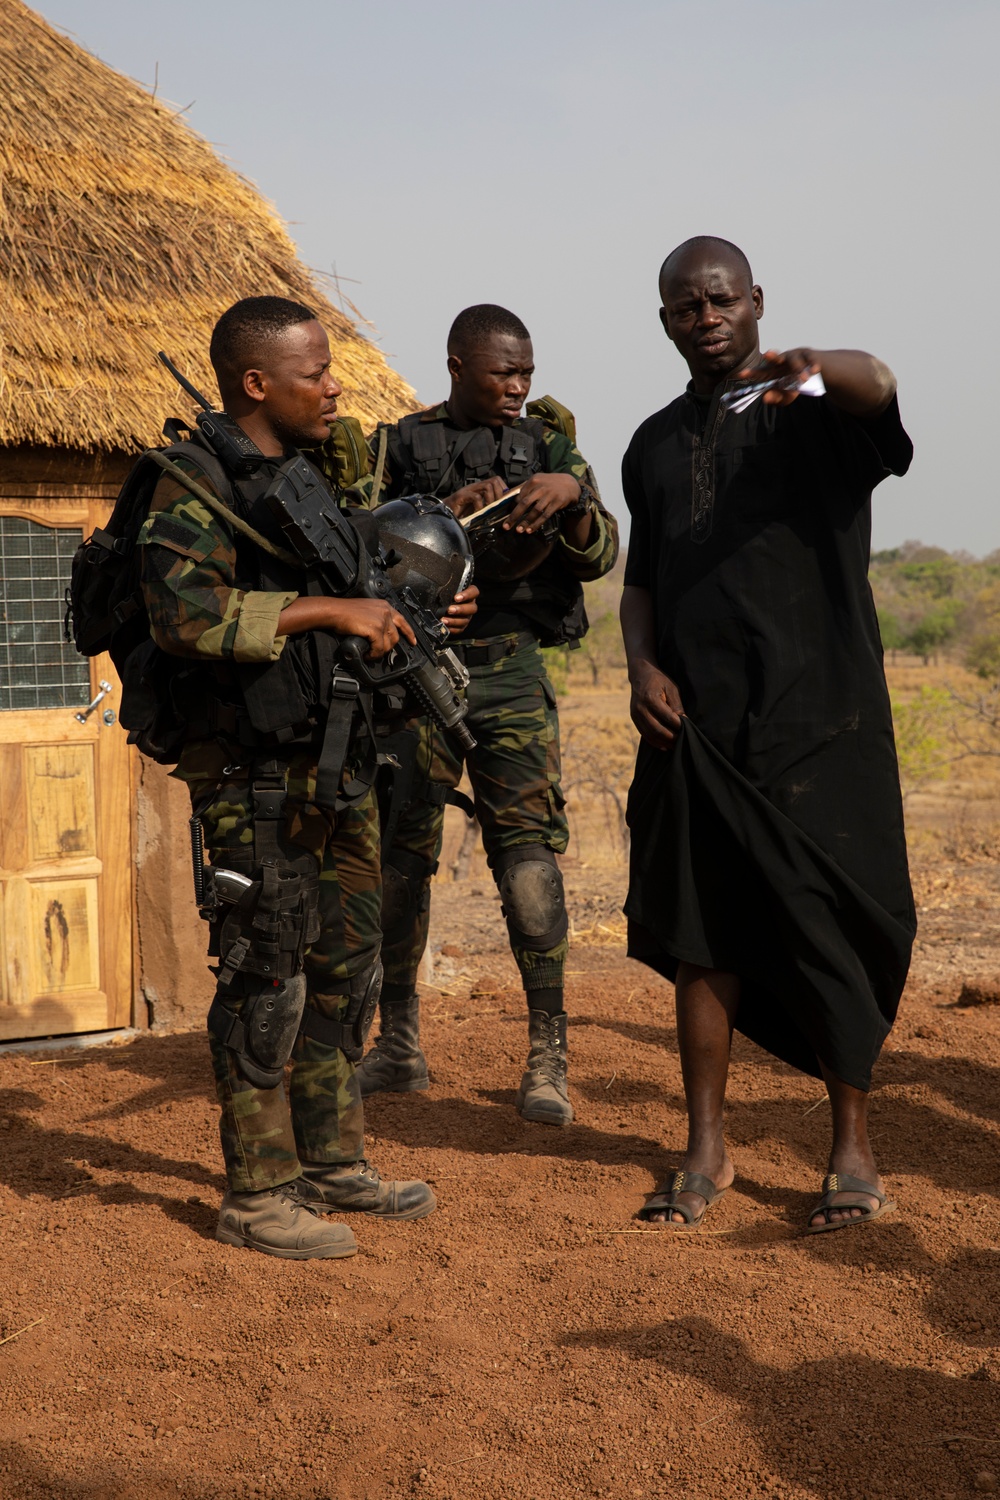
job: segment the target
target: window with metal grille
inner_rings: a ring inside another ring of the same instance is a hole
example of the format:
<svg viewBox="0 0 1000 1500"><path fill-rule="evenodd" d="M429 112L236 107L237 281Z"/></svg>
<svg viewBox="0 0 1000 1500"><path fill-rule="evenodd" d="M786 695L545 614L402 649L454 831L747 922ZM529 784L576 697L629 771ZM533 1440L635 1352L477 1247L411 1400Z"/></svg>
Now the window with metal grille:
<svg viewBox="0 0 1000 1500"><path fill-rule="evenodd" d="M82 530L52 528L18 517L0 516L0 710L76 707L89 701L89 663L63 640L64 595L70 579L71 558L82 539Z"/></svg>

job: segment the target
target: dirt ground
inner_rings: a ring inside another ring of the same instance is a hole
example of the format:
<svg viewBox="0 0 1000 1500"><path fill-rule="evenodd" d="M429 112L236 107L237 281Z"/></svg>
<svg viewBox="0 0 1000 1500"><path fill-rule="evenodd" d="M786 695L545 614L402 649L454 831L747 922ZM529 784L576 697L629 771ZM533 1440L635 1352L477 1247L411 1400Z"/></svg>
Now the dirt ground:
<svg viewBox="0 0 1000 1500"><path fill-rule="evenodd" d="M570 961L572 1088L578 1121L563 1132L520 1122L512 1106L526 1045L522 1006L490 882L474 860L467 878L440 880L436 894L434 984L425 986L425 1044L434 1076L430 1093L370 1101L370 1154L385 1175L427 1177L438 1192L439 1212L413 1225L354 1221L362 1252L350 1262L287 1263L221 1246L212 1238L222 1179L206 1045L201 1034L154 1035L88 1052L0 1055L0 1496L136 1500L164 1496L333 1500L698 1496L707 1500L962 1497L1000 1491L1000 932L997 863L981 856L983 811L915 809L914 872L922 926L910 986L877 1072L873 1137L897 1212L879 1224L816 1238L800 1234L823 1172L829 1115L819 1086L737 1040L728 1131L738 1179L698 1232L685 1236L637 1225L632 1215L683 1144L684 1120L669 987L624 957L620 908L625 879L607 797L589 823L581 813L576 852L566 867L576 938ZM593 725L615 706L596 699L576 716Z"/></svg>

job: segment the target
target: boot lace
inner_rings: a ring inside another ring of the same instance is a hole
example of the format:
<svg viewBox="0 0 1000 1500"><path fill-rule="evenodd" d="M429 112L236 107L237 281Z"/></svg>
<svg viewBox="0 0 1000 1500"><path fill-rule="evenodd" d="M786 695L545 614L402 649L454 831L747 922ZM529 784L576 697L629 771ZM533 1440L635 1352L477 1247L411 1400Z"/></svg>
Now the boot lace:
<svg viewBox="0 0 1000 1500"><path fill-rule="evenodd" d="M542 1050L540 1055L531 1060L532 1071L538 1072L552 1085L562 1085L566 1072L566 1063L559 1046L558 1026L555 1018L548 1018L540 1027L539 1044Z"/></svg>
<svg viewBox="0 0 1000 1500"><path fill-rule="evenodd" d="M319 1218L318 1211L307 1195L307 1191L299 1178L290 1182L279 1185L269 1190L269 1195L275 1197L282 1203L287 1203L292 1211L301 1209Z"/></svg>

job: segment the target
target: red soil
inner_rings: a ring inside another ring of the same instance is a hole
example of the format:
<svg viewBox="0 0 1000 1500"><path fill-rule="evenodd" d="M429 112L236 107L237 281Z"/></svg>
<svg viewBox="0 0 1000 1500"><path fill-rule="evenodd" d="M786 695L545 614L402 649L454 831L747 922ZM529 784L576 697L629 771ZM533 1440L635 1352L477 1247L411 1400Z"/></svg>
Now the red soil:
<svg viewBox="0 0 1000 1500"><path fill-rule="evenodd" d="M694 1235L642 1229L631 1217L684 1140L670 989L624 958L620 944L576 945L571 962L574 1126L562 1132L521 1123L511 1105L526 1045L523 1017L493 900L473 881L441 886L435 928L448 950L427 998L425 1036L435 1082L429 1094L379 1098L370 1104L370 1152L384 1174L429 1178L441 1209L415 1225L354 1221L362 1254L348 1262L287 1263L221 1246L212 1239L222 1180L206 1046L200 1034L163 1035L47 1061L7 1053L0 1069L0 1496L137 1500L163 1496L373 1500L392 1497L706 1496L706 1500L961 1497L1000 1490L999 1223L1000 1004L955 1005L965 981L987 988L1000 974L994 869L952 875L926 908L914 978L879 1068L873 1130L884 1176L900 1210L879 1224L816 1238L799 1234L823 1172L829 1115L819 1086L737 1042L729 1128L738 1181ZM595 875L575 876L576 926L614 925L618 876L595 896Z"/></svg>

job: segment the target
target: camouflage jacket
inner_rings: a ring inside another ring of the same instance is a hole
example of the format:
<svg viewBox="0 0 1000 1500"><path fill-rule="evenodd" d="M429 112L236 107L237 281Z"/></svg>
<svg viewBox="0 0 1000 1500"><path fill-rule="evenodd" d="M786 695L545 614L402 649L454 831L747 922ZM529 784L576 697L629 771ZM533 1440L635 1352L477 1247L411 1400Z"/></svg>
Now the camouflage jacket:
<svg viewBox="0 0 1000 1500"><path fill-rule="evenodd" d="M299 595L295 590L275 591L249 589L239 567L236 546L227 524L166 472L156 483L148 516L139 534L142 587L155 643L167 654L210 662L262 663L278 659L286 639L276 634L280 612ZM218 495L217 487L193 459L181 459L178 464L209 492Z"/></svg>

